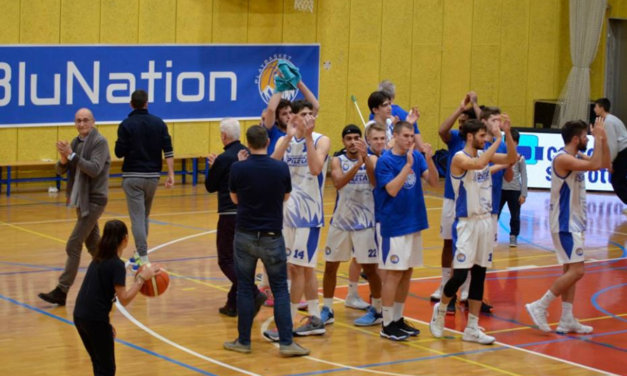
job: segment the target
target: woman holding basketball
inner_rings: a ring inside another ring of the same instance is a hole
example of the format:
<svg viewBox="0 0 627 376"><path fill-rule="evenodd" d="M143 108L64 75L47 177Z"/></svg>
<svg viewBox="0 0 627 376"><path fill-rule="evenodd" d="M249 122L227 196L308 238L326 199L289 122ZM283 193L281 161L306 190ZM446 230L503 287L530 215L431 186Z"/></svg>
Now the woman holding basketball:
<svg viewBox="0 0 627 376"><path fill-rule="evenodd" d="M84 280L78 295L74 312L74 319L75 325L93 364L94 375L101 376L115 375L116 369L114 347L115 330L110 323L109 314L116 296L123 306L128 305L135 297L140 290L145 281L151 279L157 271L155 266L141 268L132 286L126 291L125 285L126 271L124 262L120 258L128 243L128 230L125 224L118 220L112 220L107 222L104 228L104 232L92 261L89 266Z"/></svg>

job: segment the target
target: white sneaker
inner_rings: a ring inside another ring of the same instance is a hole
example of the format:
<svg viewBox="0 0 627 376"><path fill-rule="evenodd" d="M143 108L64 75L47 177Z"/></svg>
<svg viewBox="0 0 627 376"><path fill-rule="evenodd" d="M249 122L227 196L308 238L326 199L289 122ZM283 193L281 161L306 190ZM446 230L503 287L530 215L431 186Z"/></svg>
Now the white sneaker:
<svg viewBox="0 0 627 376"><path fill-rule="evenodd" d="M547 319L548 314L546 310L540 307L537 302L533 302L524 306L535 324L537 325L539 329L545 332L551 332L551 328L548 324Z"/></svg>
<svg viewBox="0 0 627 376"><path fill-rule="evenodd" d="M369 304L363 300L360 296L356 295L348 295L345 301L345 305L346 307L360 310L366 310L369 308L370 304Z"/></svg>
<svg viewBox="0 0 627 376"><path fill-rule="evenodd" d="M440 338L443 336L444 324L445 312L440 312L438 309L441 303L436 303L433 308L432 318L429 325L430 331L432 335L436 338Z"/></svg>
<svg viewBox="0 0 627 376"><path fill-rule="evenodd" d="M580 323L577 319L574 318L570 320L560 320L559 324L556 331L560 334L576 333L577 334L588 334L593 332L593 327L584 325Z"/></svg>
<svg viewBox="0 0 627 376"><path fill-rule="evenodd" d="M481 328L474 328L466 327L463 334L462 340L469 342L474 342L485 345L489 345L495 343L495 337L487 335L483 332Z"/></svg>
<svg viewBox="0 0 627 376"><path fill-rule="evenodd" d="M431 301L436 301L436 302L441 300L442 292L442 285L440 284L436 290L432 293L430 297Z"/></svg>

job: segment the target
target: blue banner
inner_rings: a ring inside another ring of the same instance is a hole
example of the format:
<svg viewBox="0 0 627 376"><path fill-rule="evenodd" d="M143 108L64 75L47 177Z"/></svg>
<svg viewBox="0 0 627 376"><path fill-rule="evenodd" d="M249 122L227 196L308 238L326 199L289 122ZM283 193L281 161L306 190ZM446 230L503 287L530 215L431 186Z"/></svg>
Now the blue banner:
<svg viewBox="0 0 627 376"><path fill-rule="evenodd" d="M96 45L82 46L0 46L0 127L38 126L72 124L75 111L84 106L92 110L98 123L118 123L130 113L130 94L137 89L147 90L149 97L149 111L167 121L199 121L218 120L228 117L243 119L259 118L274 90L274 77L278 60L283 59L291 62L300 69L303 81L317 97L319 87L319 45L139 45L117 46ZM300 99L303 95L297 91L283 93L288 100Z"/></svg>

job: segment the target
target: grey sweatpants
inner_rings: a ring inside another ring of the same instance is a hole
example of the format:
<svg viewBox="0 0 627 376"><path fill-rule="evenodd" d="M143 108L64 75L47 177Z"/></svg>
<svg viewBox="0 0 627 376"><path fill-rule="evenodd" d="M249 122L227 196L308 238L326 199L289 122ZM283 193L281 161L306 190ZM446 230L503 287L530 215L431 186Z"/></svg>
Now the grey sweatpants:
<svg viewBox="0 0 627 376"><path fill-rule="evenodd" d="M65 267L59 279L58 288L67 293L74 282L79 268L83 245L84 243L92 257L95 253L100 239L100 231L98 225L98 220L105 210L105 206L97 205L90 202L90 210L88 216L80 218L80 209L76 209L78 219L66 245L66 249L67 257Z"/></svg>
<svg viewBox="0 0 627 376"><path fill-rule="evenodd" d="M159 182L159 178L123 178L122 186L126 196L128 209L131 221L133 235L137 252L141 256L146 256L148 251L147 242L147 238L149 230L149 216L152 204Z"/></svg>

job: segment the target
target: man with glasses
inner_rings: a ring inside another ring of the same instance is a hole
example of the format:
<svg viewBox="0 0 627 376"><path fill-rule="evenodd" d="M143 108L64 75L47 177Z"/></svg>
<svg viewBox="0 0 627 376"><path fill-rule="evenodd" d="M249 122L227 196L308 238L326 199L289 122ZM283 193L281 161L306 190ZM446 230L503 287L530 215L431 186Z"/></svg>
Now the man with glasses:
<svg viewBox="0 0 627 376"><path fill-rule="evenodd" d="M74 282L79 267L83 243L87 248L90 254L95 254L100 237L98 221L104 210L108 200L108 184L110 164L110 154L107 140L94 127L95 122L92 112L84 107L75 114L75 124L79 135L70 142L64 141L57 141L56 146L61 158L56 164L56 171L60 176L68 171L68 176L66 193L68 205L76 208L77 221L66 245L67 257L65 267L59 279L58 285L50 293L40 293L38 296L45 301L52 304L65 305L68 291Z"/></svg>

